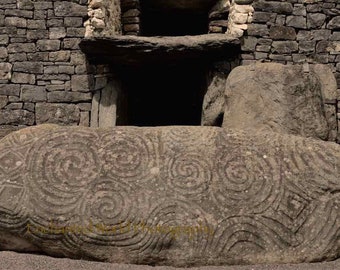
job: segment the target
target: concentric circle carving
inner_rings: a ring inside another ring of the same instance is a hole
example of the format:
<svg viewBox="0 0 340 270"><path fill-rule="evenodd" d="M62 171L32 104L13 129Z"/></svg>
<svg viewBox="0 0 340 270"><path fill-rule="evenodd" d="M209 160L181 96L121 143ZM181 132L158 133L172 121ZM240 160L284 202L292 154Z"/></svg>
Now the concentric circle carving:
<svg viewBox="0 0 340 270"><path fill-rule="evenodd" d="M109 133L103 135L100 140L100 153L101 162L103 165L103 170L106 175L113 178L118 179L136 182L147 182L151 180L155 177L153 173L155 167L157 169L157 145L151 135L140 136L137 132L130 132L117 128L116 130L108 132Z"/></svg>
<svg viewBox="0 0 340 270"><path fill-rule="evenodd" d="M168 187L179 193L183 195L194 196L199 196L208 190L212 177L212 167L210 163L203 154L195 153L186 152L180 153L168 158L167 163L164 170L165 172L164 178L167 180Z"/></svg>
<svg viewBox="0 0 340 270"><path fill-rule="evenodd" d="M47 222L51 220L59 220L62 224L62 220L68 218L73 215L78 201L87 186L98 177L101 170L97 153L97 148L95 144L98 138L95 132L89 130L80 132L75 129L74 130L60 129L39 138L37 142L33 144L27 156L27 185L30 191L30 206L34 214L38 216L43 220Z"/></svg>
<svg viewBox="0 0 340 270"><path fill-rule="evenodd" d="M229 150L228 147L222 147L217 150L215 171L217 171L217 177L212 185L212 195L216 205L224 211L232 211L246 213L260 213L272 205L278 197L281 191L280 184L281 180L279 167L276 159L273 155L261 150L242 148Z"/></svg>

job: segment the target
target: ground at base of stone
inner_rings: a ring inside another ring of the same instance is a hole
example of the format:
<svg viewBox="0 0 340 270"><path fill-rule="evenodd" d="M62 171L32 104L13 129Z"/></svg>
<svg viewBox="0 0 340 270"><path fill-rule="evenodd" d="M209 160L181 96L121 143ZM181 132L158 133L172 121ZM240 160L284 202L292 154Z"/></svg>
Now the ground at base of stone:
<svg viewBox="0 0 340 270"><path fill-rule="evenodd" d="M340 260L330 262L307 264L273 265L260 265L238 266L213 266L190 268L179 268L163 266L156 267L136 265L118 264L114 264L95 262L80 260L75 260L63 258L54 258L41 255L23 254L12 252L2 251L4 252L0 252L0 270L8 270L12 269L19 270L42 270L46 269L51 270L115 270L179 270L183 269L192 270L331 270L340 269Z"/></svg>

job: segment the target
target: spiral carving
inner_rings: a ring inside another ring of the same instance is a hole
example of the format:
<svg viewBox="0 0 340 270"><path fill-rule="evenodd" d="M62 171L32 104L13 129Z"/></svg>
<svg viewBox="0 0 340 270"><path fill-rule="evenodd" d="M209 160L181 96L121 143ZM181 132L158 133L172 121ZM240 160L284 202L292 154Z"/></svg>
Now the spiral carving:
<svg viewBox="0 0 340 270"><path fill-rule="evenodd" d="M228 148L224 147L217 151L216 162L216 169L218 177L212 186L213 191L212 195L216 205L221 207L223 211L241 211L247 213L261 213L273 204L279 196L281 191L280 184L281 180L280 175L275 157L264 152L255 151L254 149L242 149L228 151Z"/></svg>
<svg viewBox="0 0 340 270"><path fill-rule="evenodd" d="M28 174L26 183L31 193L30 203L33 212L44 220L58 219L60 215L71 216L75 208L76 204L84 190L89 184L99 176L100 168L95 143L98 139L96 133L91 131L85 132L77 132L77 129L70 133L62 129L41 137L34 143L28 154L27 166L28 170Z"/></svg>
<svg viewBox="0 0 340 270"><path fill-rule="evenodd" d="M101 141L100 148L100 158L103 165L104 173L110 177L115 178L122 179L139 183L140 182L147 182L154 179L153 168L157 167L157 144L152 136L141 136L136 133L138 132L127 132L118 128L116 130L103 135L100 140Z"/></svg>
<svg viewBox="0 0 340 270"><path fill-rule="evenodd" d="M179 193L183 195L192 196L196 197L201 195L208 190L212 177L212 167L210 163L203 154L195 153L188 153L180 153L172 157L167 160L167 166L165 166L164 177L167 181L168 187Z"/></svg>
<svg viewBox="0 0 340 270"><path fill-rule="evenodd" d="M0 230L2 235L21 237L44 252L57 256L66 256L114 262L150 264L173 264L176 260L176 266L186 266L209 264L257 263L259 258L268 263L268 257L282 263L282 256L292 261L301 260L312 261L321 258L334 259L338 257L339 243L339 182L340 150L336 144L300 138L288 135L255 132L251 134L214 128L184 127L145 128L121 127L106 130L71 127L56 127L51 130L39 127L14 135L10 135L0 143ZM28 225L32 232L25 234Z"/></svg>
<svg viewBox="0 0 340 270"><path fill-rule="evenodd" d="M127 185L112 179L105 178L98 180L90 186L84 197L83 197L78 210L80 223L85 228L79 236L79 238L83 241L96 244L118 246L128 246L132 247L134 242L138 243L141 236L135 233L131 227L131 225L135 223L137 208L136 196L132 189Z"/></svg>

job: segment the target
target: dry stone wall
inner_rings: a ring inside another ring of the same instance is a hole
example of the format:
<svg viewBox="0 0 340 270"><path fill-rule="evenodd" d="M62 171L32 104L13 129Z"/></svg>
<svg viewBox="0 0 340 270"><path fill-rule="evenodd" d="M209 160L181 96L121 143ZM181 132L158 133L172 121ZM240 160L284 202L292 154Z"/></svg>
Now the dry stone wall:
<svg viewBox="0 0 340 270"><path fill-rule="evenodd" d="M80 51L78 45L85 33L84 22L87 18L88 8L87 0L67 1L60 1L0 0L0 136L19 128L48 122L69 125L76 125L89 126L92 95L91 91L105 86L105 66L91 66L87 63L85 55Z"/></svg>

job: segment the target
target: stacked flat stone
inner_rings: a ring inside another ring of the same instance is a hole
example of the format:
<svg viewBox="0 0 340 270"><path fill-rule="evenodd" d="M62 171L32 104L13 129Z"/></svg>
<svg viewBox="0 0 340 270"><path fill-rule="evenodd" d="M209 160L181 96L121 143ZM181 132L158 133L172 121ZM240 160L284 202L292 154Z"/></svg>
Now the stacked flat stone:
<svg viewBox="0 0 340 270"><path fill-rule="evenodd" d="M252 22L254 9L251 5L253 1L252 0L244 1L239 0L231 1L230 14L228 21L228 28L227 33L236 37L241 37L244 35L244 31L247 30L249 24Z"/></svg>
<svg viewBox="0 0 340 270"><path fill-rule="evenodd" d="M139 0L122 0L121 2L122 14L122 21L123 33L126 35L133 35L138 36L140 33L140 13L141 15L140 8L140 4Z"/></svg>
<svg viewBox="0 0 340 270"><path fill-rule="evenodd" d="M210 11L209 14L209 33L225 33L227 30L228 25L228 21L230 5L230 1L228 0L220 0L222 1L218 1Z"/></svg>

